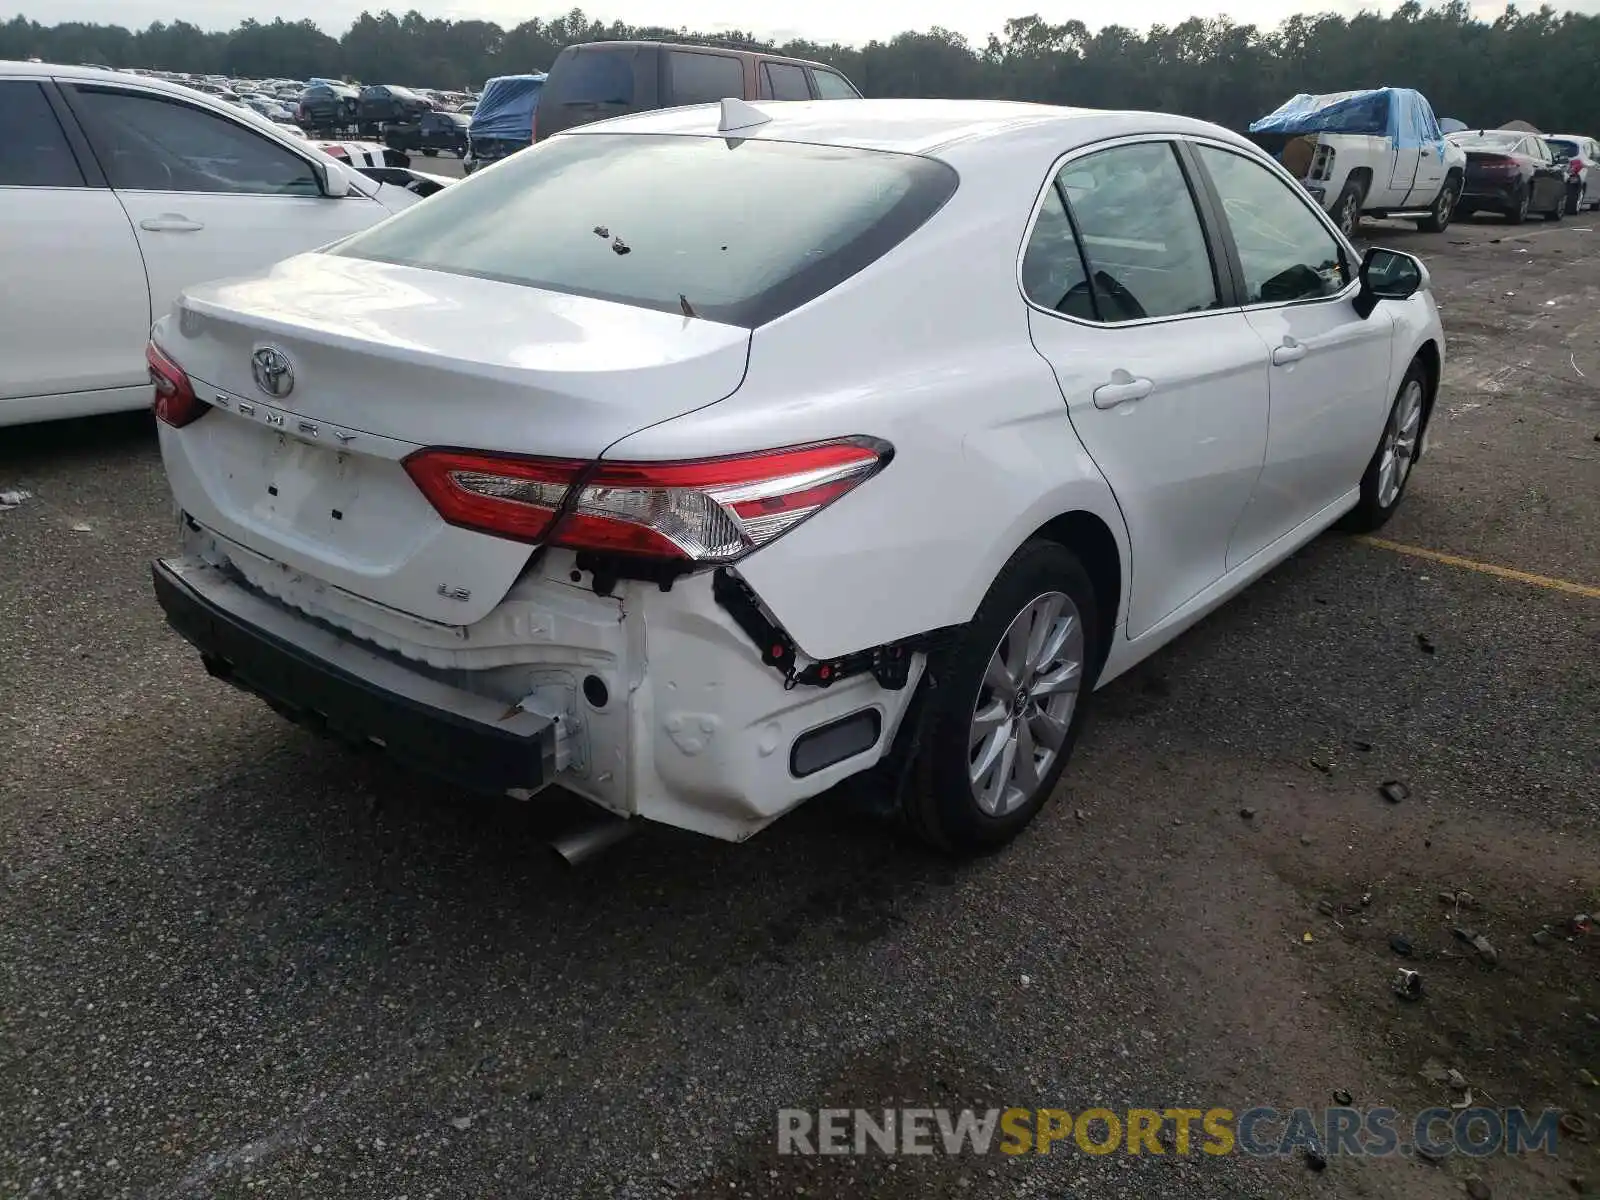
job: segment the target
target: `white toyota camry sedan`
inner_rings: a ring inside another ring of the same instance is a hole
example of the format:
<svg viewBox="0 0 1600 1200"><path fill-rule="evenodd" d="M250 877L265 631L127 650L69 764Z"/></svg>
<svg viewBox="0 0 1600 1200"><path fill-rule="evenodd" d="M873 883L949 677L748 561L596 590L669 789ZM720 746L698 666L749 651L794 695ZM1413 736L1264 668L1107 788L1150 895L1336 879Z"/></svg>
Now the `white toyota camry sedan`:
<svg viewBox="0 0 1600 1200"><path fill-rule="evenodd" d="M1411 256L1374 249L1362 261L1295 181L1242 137L1188 118L988 102L872 101L749 104L733 100L589 124L546 141L369 230L246 278L191 288L156 328L148 351L164 461L180 516L181 550L153 565L157 598L211 671L297 719L469 789L526 798L555 782L606 810L738 841L848 776L875 769L917 833L958 854L1001 845L1038 813L1064 770L1092 694L1336 521L1370 530L1390 517L1423 450L1441 371L1444 338L1424 267Z"/></svg>

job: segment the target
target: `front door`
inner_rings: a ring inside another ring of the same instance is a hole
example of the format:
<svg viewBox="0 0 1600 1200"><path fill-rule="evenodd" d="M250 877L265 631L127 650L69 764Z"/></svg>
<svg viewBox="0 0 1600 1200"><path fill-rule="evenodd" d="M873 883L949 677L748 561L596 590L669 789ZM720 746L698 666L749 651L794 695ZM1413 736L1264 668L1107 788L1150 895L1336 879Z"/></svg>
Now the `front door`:
<svg viewBox="0 0 1600 1200"><path fill-rule="evenodd" d="M1392 339L1393 317L1380 305L1366 320L1357 315L1351 301L1356 280L1349 253L1301 191L1246 155L1211 145L1197 145L1196 152L1220 198L1238 258L1246 318L1270 355L1270 426L1263 469L1248 506L1230 540L1226 561L1230 570L1347 495L1356 486L1376 446L1388 412L1390 392L1388 342Z"/></svg>
<svg viewBox="0 0 1600 1200"><path fill-rule="evenodd" d="M1132 557L1127 636L1142 635L1224 574L1228 541L1259 475L1265 454L1268 408L1267 351L1245 317L1224 298L1188 181L1170 142L1154 141L1119 145L1070 160L1058 173L1031 233L1023 264L1031 335L1038 352L1051 364L1077 435L1108 481L1126 520Z"/></svg>
<svg viewBox="0 0 1600 1200"><path fill-rule="evenodd" d="M324 196L309 160L239 121L154 93L78 84L69 97L111 185L131 221L144 257L154 315L164 315L184 287L203 281L254 272L284 258L330 243L375 223L386 213L374 200L356 193L337 199Z"/></svg>

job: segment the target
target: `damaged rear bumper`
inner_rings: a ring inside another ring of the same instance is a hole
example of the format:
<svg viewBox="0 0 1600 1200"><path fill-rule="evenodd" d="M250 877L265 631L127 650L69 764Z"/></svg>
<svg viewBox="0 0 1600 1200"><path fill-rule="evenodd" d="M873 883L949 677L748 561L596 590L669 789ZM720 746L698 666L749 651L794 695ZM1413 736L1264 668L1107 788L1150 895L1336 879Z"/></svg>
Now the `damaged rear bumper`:
<svg viewBox="0 0 1600 1200"><path fill-rule="evenodd" d="M157 560L152 567L155 592L170 625L199 650L210 673L262 698L285 716L359 745L378 747L405 764L471 790L492 794L539 790L557 774L557 721L551 717L503 705L423 676L310 623L299 621L231 579L222 568L181 560Z"/></svg>

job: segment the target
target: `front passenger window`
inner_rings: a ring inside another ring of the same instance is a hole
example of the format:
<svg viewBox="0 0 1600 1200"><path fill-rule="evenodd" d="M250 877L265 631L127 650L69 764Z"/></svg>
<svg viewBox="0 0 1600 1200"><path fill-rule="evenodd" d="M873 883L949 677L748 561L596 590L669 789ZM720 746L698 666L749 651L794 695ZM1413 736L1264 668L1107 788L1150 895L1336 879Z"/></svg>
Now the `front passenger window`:
<svg viewBox="0 0 1600 1200"><path fill-rule="evenodd" d="M1110 323L1195 313L1218 307L1221 302L1209 250L1188 183L1169 142L1123 145L1075 160L1062 169L1055 186L1075 218L1090 272L1089 282L1100 320Z"/></svg>
<svg viewBox="0 0 1600 1200"><path fill-rule="evenodd" d="M1237 153L1205 145L1194 146L1206 168L1221 199L1244 272L1247 304L1276 303L1318 299L1339 294L1351 280L1339 243L1293 186L1279 179L1265 167Z"/></svg>

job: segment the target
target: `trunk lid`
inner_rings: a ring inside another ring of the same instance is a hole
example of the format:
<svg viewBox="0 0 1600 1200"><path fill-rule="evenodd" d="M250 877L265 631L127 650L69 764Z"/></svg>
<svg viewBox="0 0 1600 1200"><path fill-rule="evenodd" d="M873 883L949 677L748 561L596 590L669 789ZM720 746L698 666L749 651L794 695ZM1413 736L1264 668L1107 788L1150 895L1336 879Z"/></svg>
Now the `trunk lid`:
<svg viewBox="0 0 1600 1200"><path fill-rule="evenodd" d="M488 615L513 583L532 552L529 545L449 525L439 517L400 464L421 446L449 446L572 459L594 459L625 434L730 396L743 381L750 331L708 321L493 281L313 253L282 262L263 277L191 288L178 312L157 324L155 339L189 375L199 396L217 408L184 429L161 428L163 454L177 502L201 524L290 569L390 608L432 621L465 626ZM256 351L275 351L267 366L287 364L292 376L257 382Z"/></svg>

